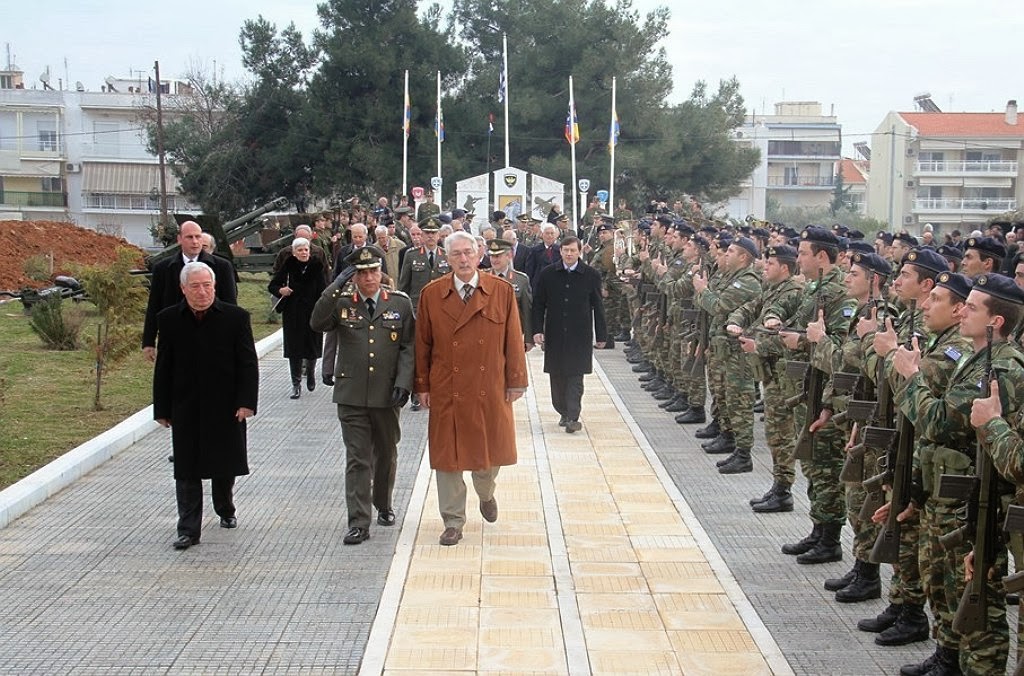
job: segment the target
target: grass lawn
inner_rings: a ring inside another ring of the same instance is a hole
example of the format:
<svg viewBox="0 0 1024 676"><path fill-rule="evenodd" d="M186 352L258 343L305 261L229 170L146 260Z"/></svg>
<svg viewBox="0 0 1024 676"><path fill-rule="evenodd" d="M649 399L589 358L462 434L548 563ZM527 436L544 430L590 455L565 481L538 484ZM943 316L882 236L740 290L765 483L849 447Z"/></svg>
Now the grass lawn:
<svg viewBox="0 0 1024 676"><path fill-rule="evenodd" d="M70 353L46 350L31 328L19 302L0 305L0 455L0 489L13 483L80 444L118 423L151 403L152 365L144 359L140 349L105 374L101 394L102 411L93 411L95 387L95 356L86 347ZM269 278L267 274L245 273L239 285L239 303L252 313L254 336L258 340L276 331L279 325L267 323L269 304L266 288ZM95 336L97 321L95 309L89 302L73 305L88 315L81 336ZM71 309L72 303L65 300L65 306Z"/></svg>

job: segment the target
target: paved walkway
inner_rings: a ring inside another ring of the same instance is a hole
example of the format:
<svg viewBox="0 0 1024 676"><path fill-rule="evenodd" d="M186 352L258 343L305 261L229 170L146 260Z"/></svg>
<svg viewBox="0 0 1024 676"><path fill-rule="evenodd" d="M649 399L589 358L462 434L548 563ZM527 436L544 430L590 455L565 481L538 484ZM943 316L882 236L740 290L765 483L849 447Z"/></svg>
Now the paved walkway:
<svg viewBox="0 0 1024 676"><path fill-rule="evenodd" d="M221 530L209 512L201 545L181 553L171 549L175 518L167 431L152 433L0 531L0 674L122 673L358 673L520 673L888 674L928 653L928 645L882 650L854 626L857 619L878 613L884 601L842 607L820 588L822 578L844 572L849 563L802 567L778 552L778 543L800 537L808 528L805 497L791 514L754 516L744 503L770 483L762 440L754 473L723 478L691 437L692 428L680 428L641 391L618 350L598 353L601 369L587 380L583 432L568 436L556 424L538 354L531 354L532 388L517 405L521 463L499 475L499 522L482 524L472 494L466 538L457 547L440 547L435 493L424 459L426 413L405 412L395 501L401 524L394 528L373 527L371 540L356 547L344 547L343 450L329 390L322 387L294 402L287 399L287 363L275 353L262 361L261 410L250 429L251 475L238 482L239 529Z"/></svg>

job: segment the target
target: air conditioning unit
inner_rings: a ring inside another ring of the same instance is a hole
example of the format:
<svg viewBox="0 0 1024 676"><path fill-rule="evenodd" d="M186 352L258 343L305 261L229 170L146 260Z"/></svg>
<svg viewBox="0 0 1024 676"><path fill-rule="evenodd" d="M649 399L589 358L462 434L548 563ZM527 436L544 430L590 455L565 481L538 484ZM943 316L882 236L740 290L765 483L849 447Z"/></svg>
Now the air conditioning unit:
<svg viewBox="0 0 1024 676"><path fill-rule="evenodd" d="M915 180L911 179L907 179L905 183L905 187L909 189L913 189L916 185Z"/></svg>
<svg viewBox="0 0 1024 676"><path fill-rule="evenodd" d="M904 224L910 225L909 224L914 224L914 217L910 215L904 217Z"/></svg>
<svg viewBox="0 0 1024 676"><path fill-rule="evenodd" d="M81 173L81 163L73 163L69 162L65 164L65 169L66 173Z"/></svg>
<svg viewBox="0 0 1024 676"><path fill-rule="evenodd" d="M906 150L906 156L909 157L913 157L915 154L915 149L909 146Z"/></svg>

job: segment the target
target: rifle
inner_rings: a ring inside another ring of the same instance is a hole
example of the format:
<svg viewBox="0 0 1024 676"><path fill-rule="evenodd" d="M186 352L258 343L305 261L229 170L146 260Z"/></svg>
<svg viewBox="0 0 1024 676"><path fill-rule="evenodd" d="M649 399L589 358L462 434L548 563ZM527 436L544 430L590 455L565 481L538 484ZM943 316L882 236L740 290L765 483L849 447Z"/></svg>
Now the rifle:
<svg viewBox="0 0 1024 676"><path fill-rule="evenodd" d="M693 355L689 372L691 376L697 376L703 374L706 364L705 354L708 348L710 337L710 325L708 313L700 309L698 317L696 329L697 335L697 342L693 349ZM710 266L706 255L701 255L701 273L704 278L710 280Z"/></svg>
<svg viewBox="0 0 1024 676"><path fill-rule="evenodd" d="M984 629L987 624L987 604L986 591L988 572L995 560L1000 535L997 528L998 491L996 485L997 475L979 440L976 446L976 474L972 476L941 475L937 494L943 498L966 499L966 524L939 538L940 544L947 549L958 546L973 529L974 573L963 594L952 624L954 630L962 634ZM989 395L992 376L992 327L988 326L985 331L987 344L982 398Z"/></svg>
<svg viewBox="0 0 1024 676"><path fill-rule="evenodd" d="M820 412L825 379L823 373L806 362L791 360L786 365L787 375L795 374L803 371L805 386L799 398L807 401L804 423L795 443L794 452L794 459L804 461L812 460L815 440L815 433L809 431L809 427L817 418ZM823 269L819 268L817 285L815 291L815 308L811 321L816 321L824 306L822 291Z"/></svg>

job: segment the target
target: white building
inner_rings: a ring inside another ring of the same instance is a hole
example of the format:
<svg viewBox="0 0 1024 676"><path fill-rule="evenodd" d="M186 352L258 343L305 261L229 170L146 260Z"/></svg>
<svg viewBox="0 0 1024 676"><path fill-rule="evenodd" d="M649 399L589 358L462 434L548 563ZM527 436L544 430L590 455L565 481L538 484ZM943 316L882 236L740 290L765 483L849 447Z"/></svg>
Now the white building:
<svg viewBox="0 0 1024 676"><path fill-rule="evenodd" d="M149 228L160 219L160 181L158 159L147 150L145 129L139 113L146 107L156 107L153 81L108 78L100 92L89 92L80 87L73 91L24 89L22 73L14 67L0 73L0 218L19 220L63 220L122 237L142 247L154 244ZM169 170L165 171L169 212L196 212L179 193L179 184ZM164 80L162 92L186 94L184 83Z"/></svg>
<svg viewBox="0 0 1024 676"><path fill-rule="evenodd" d="M872 166L868 186L868 215L891 224L891 228L919 235L924 223L932 223L937 233L956 229L966 232L981 226L992 217L1018 208L1024 198L1020 169L1024 145L1024 122L1018 118L1016 101L1009 101L1004 112L988 113L906 112L889 112L872 136Z"/></svg>

